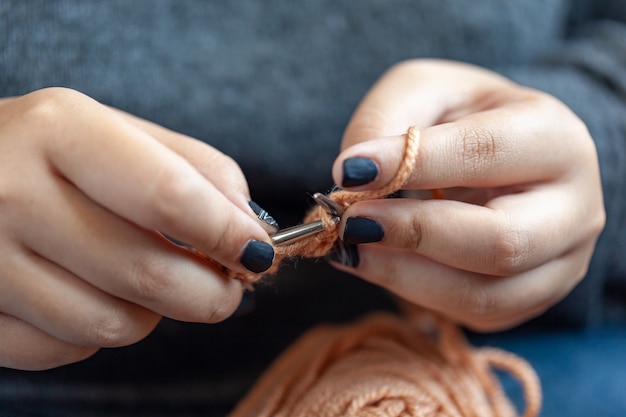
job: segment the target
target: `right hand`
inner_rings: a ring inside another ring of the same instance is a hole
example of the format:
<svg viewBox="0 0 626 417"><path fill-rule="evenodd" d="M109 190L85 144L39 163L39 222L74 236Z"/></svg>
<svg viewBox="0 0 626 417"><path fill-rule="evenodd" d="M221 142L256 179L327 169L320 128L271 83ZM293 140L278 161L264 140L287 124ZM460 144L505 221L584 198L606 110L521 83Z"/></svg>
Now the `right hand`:
<svg viewBox="0 0 626 417"><path fill-rule="evenodd" d="M606 222L598 160L593 140L583 122L560 101L544 93L518 85L493 72L463 63L437 60L410 60L394 66L376 83L357 108L344 135L341 154L334 165L334 181L353 191L376 190L389 183L399 168L407 138L392 136L412 126L419 128L417 156L403 188L418 197L359 201L348 208L339 227L344 243L358 244L347 264L333 263L337 267L383 287L414 304L434 310L476 331L496 331L510 328L539 315L565 297L586 274L596 241ZM346 161L358 162L358 176L346 181ZM441 189L445 198L433 199L419 190Z"/></svg>
<svg viewBox="0 0 626 417"><path fill-rule="evenodd" d="M177 320L210 323L225 319L238 307L243 291L240 281L226 278L217 267L166 241L157 231L187 243L235 272L246 272L244 265L258 273L270 266L274 256L268 235L250 208L248 187L239 167L232 160L210 146L135 117L107 107L73 90L54 88L0 101L0 366L24 369L44 369L82 360L103 347L125 346L140 340L152 331L163 315Z"/></svg>

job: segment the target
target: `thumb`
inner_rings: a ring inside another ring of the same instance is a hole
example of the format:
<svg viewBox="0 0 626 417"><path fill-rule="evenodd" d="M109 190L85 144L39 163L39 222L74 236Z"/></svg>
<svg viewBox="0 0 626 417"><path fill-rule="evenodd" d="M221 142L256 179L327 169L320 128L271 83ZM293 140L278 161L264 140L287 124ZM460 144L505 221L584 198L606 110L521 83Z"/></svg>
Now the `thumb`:
<svg viewBox="0 0 626 417"><path fill-rule="evenodd" d="M344 133L342 144L342 150L364 141L403 134L411 126L423 129L438 124L455 120L463 116L492 107L497 99L502 88L513 84L503 77L484 69L467 64L440 60L409 60L397 64L384 73L365 96L355 111Z"/></svg>

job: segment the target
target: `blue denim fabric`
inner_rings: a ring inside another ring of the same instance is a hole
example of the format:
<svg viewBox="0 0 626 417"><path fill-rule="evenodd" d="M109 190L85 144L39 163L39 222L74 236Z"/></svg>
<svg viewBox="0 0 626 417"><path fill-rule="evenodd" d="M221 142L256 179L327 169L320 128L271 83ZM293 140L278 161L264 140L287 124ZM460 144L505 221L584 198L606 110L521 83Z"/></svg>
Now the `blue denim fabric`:
<svg viewBox="0 0 626 417"><path fill-rule="evenodd" d="M480 345L494 345L516 353L528 360L534 367L541 380L544 398L541 416L548 417L597 417L626 416L626 327L606 327L592 330L549 330L512 332L498 335L480 336L473 338L474 342ZM503 383L518 405L522 403L519 388L516 382L505 376Z"/></svg>
<svg viewBox="0 0 626 417"><path fill-rule="evenodd" d="M544 397L541 417L620 417L626 415L626 328L607 328L590 331L555 331L517 332L475 337L473 341L479 345L498 346L521 355L531 363L541 379ZM238 380L232 376L220 381L206 377L205 381L177 379L170 381L119 382L112 385L91 382L81 385L67 381L49 385L38 383L19 377L12 382L8 372L0 370L0 417L26 417L30 416L65 417L186 416L210 417L226 415L232 407L231 389L243 396L246 385L252 382L249 376ZM506 375L502 375L503 385L519 407L522 402L519 384Z"/></svg>

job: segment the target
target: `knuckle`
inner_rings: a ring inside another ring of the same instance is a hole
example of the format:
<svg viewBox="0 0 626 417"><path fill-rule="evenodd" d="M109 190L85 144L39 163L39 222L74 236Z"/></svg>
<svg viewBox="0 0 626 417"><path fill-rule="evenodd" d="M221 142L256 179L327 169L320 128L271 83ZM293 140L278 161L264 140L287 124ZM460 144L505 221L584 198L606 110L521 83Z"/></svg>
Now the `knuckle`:
<svg viewBox="0 0 626 417"><path fill-rule="evenodd" d="M219 151L215 150L211 155L206 158L206 163L212 170L220 172L226 172L230 174L235 172L242 175L241 168L233 158Z"/></svg>
<svg viewBox="0 0 626 417"><path fill-rule="evenodd" d="M210 154L205 156L202 163L201 172L210 173L212 180L226 186L232 190L237 190L243 193L248 193L248 186L243 171L237 162L231 157L217 150L213 150Z"/></svg>
<svg viewBox="0 0 626 417"><path fill-rule="evenodd" d="M603 206L597 211L597 213L590 222L591 229L593 236L599 236L606 226L607 218L606 212Z"/></svg>
<svg viewBox="0 0 626 417"><path fill-rule="evenodd" d="M530 257L531 248L530 241L527 233L519 228L504 227L502 231L497 234L493 244L493 271L495 275L506 276L512 275L521 271L526 261Z"/></svg>
<svg viewBox="0 0 626 417"><path fill-rule="evenodd" d="M467 321L476 322L481 322L495 314L498 314L502 309L502 299L501 294L489 285L481 286L471 285L467 282L458 301L459 310L462 311Z"/></svg>
<svg viewBox="0 0 626 417"><path fill-rule="evenodd" d="M55 128L60 120L68 114L73 103L84 97L82 94L72 89L59 87L52 87L36 91L24 96L20 99L23 104L23 108L22 117L26 119L30 126L37 126L45 132Z"/></svg>
<svg viewBox="0 0 626 417"><path fill-rule="evenodd" d="M97 318L90 325L86 332L86 337L89 345L99 347L117 347L127 345L134 341L129 333L129 328L128 324L132 319L126 314L119 309L115 309L107 314Z"/></svg>
<svg viewBox="0 0 626 417"><path fill-rule="evenodd" d="M185 169L167 169L160 173L154 180L152 186L149 200L155 217L154 221L158 224L177 224L184 213L187 205L186 202L191 200L198 194L197 185L198 179L196 175L192 175Z"/></svg>
<svg viewBox="0 0 626 417"><path fill-rule="evenodd" d="M201 176L189 171L194 169L189 167L171 170L163 173L156 178L148 199L150 208L148 211L151 218L147 221L153 224L157 229L165 225L174 230L184 228L188 223L189 207L198 196L204 193ZM200 248L204 253L212 254L230 247L234 238L230 235L236 225L229 221L233 213L228 211L219 213L224 222L216 222L212 224L211 233L206 233L203 237ZM152 259L152 263L146 263L140 264L150 271L155 269L149 265L160 265L164 269L167 266ZM225 226L229 224L230 228Z"/></svg>
<svg viewBox="0 0 626 417"><path fill-rule="evenodd" d="M159 305L163 309L162 313L174 319L191 322L212 323L220 322L231 316L239 305L243 292L240 282L235 280L224 280L220 277L212 277L219 280L209 291L196 291L183 302L172 302L181 296L175 296L185 289L185 283L177 279L177 273L167 258L146 254L136 259L132 268L131 289L135 294L136 298L141 305Z"/></svg>
<svg viewBox="0 0 626 417"><path fill-rule="evenodd" d="M562 111L567 113L561 118L565 119L566 117L569 119L569 123L563 125L563 136L571 140L578 138L582 144L591 145L591 147L594 147L594 142L588 129L587 124L568 108L562 108ZM586 146L583 150L587 151Z"/></svg>
<svg viewBox="0 0 626 417"><path fill-rule="evenodd" d="M131 283L132 289L141 300L154 301L160 299L169 292L174 285L172 278L174 275L170 265L165 259L149 254L143 254L136 258L131 269Z"/></svg>
<svg viewBox="0 0 626 417"><path fill-rule="evenodd" d="M394 219L394 221L387 221L384 227L385 231L384 236L384 240L388 246L417 250L420 244L421 238L421 224L416 214L410 213L401 221Z"/></svg>
<svg viewBox="0 0 626 417"><path fill-rule="evenodd" d="M28 167L33 167L40 151L39 146L61 129L59 121L74 117L71 108L80 98L85 96L78 92L67 88L54 87L38 90L15 99L12 103L12 111L4 113L0 116L2 127L8 129L0 142L7 141L10 152L0 149L0 153L3 157L0 163L8 169L16 170L19 175L7 176L0 178L0 205L5 206L9 203L21 202L28 204L32 204L32 198L29 193L24 192L24 186L25 180L21 181L14 180L20 175L32 175L36 170L25 170L23 165L15 162L23 159L26 151L29 159L34 162Z"/></svg>
<svg viewBox="0 0 626 417"><path fill-rule="evenodd" d="M463 167L463 171L468 178L465 179L471 179L481 172L495 160L497 155L497 139L492 131L475 126L460 126L458 134L460 138L458 150Z"/></svg>
<svg viewBox="0 0 626 417"><path fill-rule="evenodd" d="M409 247L415 250L418 250L421 244L422 240L422 218L416 212L411 215L410 227L408 229L407 244L408 242Z"/></svg>
<svg viewBox="0 0 626 417"><path fill-rule="evenodd" d="M410 214L409 215L408 222L402 225L398 224L391 228L389 235L392 236L399 236L401 240L401 246L414 250L418 250L422 241L422 218L415 212Z"/></svg>

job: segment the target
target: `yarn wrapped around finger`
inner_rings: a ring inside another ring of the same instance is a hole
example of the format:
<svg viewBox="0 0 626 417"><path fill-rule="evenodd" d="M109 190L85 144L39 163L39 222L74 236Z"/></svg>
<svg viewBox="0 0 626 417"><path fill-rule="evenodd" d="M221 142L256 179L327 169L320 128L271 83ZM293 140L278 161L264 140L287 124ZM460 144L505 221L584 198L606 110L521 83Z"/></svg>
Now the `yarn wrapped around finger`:
<svg viewBox="0 0 626 417"><path fill-rule="evenodd" d="M314 206L305 217L302 222L306 223L318 220L323 220L324 228L321 232L308 238L283 246L274 246L275 257L272 267L268 270L260 274L252 273L236 273L227 269L222 270L230 277L241 280L245 283L254 283L264 276L276 274L284 259L298 257L315 258L324 256L332 249L338 238L338 226L328 212L319 206ZM384 198L401 189L411 174L418 154L419 140L419 130L415 127L410 127L405 134L405 144L400 165L393 179L386 185L380 189L355 192L339 190L330 193L329 197L346 209L352 204L358 201Z"/></svg>
<svg viewBox="0 0 626 417"><path fill-rule="evenodd" d="M525 417L535 417L540 410L541 392L538 376L527 362L511 353L489 348L476 349L467 344L461 329L453 322L434 313L402 302L405 314L375 313L356 323L334 326L320 326L308 332L276 360L232 413L230 417L302 417L306 416L339 417L510 417L518 416L492 369L503 369L518 379L523 387L526 403ZM338 228L328 212L316 206L306 215L305 222L321 219L325 225L322 232L287 246L276 248L274 267L264 274L230 274L250 285L267 273L274 273L286 257L320 257L329 252L338 240ZM411 127L407 132L403 158L394 178L384 188L359 192L335 191L328 196L345 208L358 201L385 197L401 189L415 166L418 151L419 131Z"/></svg>

